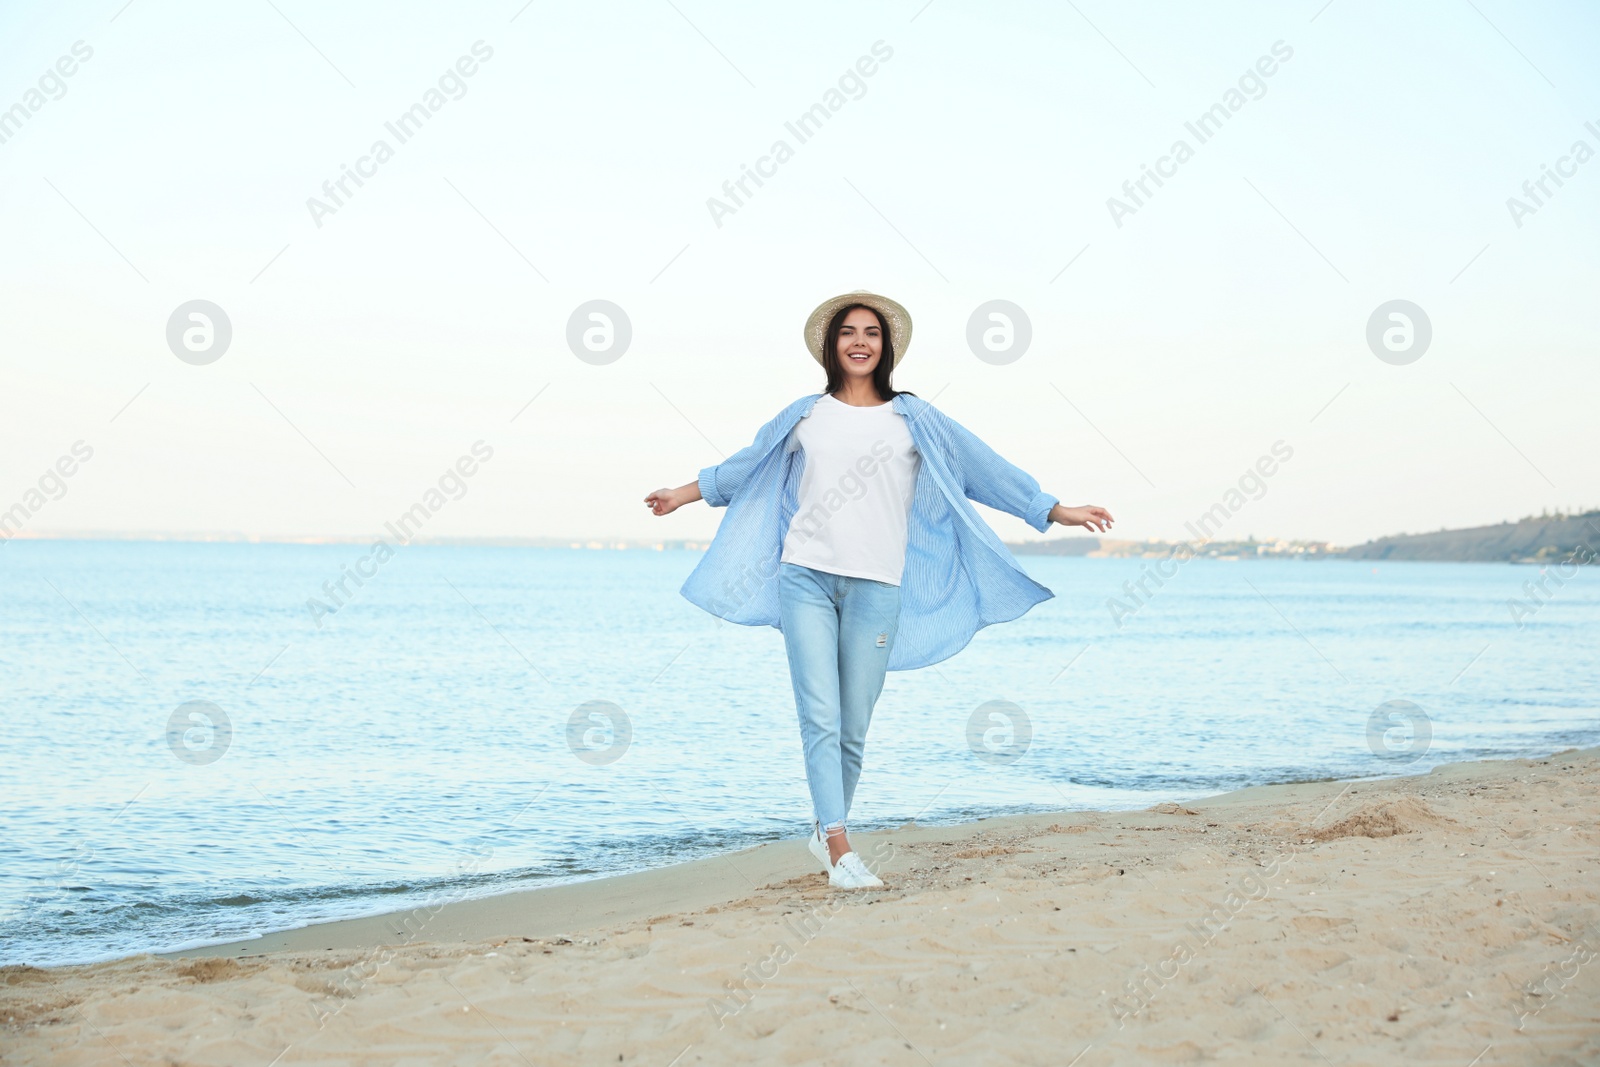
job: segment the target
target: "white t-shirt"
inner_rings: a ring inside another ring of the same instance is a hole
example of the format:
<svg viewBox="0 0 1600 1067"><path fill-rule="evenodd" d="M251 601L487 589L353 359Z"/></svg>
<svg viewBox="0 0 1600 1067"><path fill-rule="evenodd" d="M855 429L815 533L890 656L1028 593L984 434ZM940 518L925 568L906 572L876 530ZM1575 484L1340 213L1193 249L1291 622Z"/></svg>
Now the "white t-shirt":
<svg viewBox="0 0 1600 1067"><path fill-rule="evenodd" d="M891 403L859 408L824 393L795 428L796 441L806 455L795 513L787 530L780 559L822 571L900 585L904 565L909 515L920 459L904 417L894 411Z"/></svg>

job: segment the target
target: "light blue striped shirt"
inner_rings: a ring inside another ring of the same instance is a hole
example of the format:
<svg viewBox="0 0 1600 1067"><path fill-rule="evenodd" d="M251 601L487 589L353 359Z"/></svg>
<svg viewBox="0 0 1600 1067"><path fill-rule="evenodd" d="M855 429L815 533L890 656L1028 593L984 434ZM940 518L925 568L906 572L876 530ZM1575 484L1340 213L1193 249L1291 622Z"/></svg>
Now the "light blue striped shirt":
<svg viewBox="0 0 1600 1067"><path fill-rule="evenodd" d="M921 458L909 517L898 632L886 669L907 671L937 663L959 652L983 626L1015 619L1054 593L1031 578L968 501L972 500L1019 517L1041 533L1050 527L1049 513L1059 498L1041 491L1037 480L1004 459L970 431L921 398L901 393L891 399L894 411L904 417ZM680 590L689 601L728 622L781 628L778 589L780 550L794 512L806 454L793 439L793 430L823 394L817 392L795 400L759 430L753 443L698 474L699 491L708 505L728 509L711 544Z"/></svg>

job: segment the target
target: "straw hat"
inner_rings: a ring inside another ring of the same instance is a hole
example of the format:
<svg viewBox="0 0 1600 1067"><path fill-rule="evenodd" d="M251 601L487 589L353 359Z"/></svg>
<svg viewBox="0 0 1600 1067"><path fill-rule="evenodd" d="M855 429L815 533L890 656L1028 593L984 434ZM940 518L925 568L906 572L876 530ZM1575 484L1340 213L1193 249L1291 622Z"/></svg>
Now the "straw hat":
<svg viewBox="0 0 1600 1067"><path fill-rule="evenodd" d="M818 363L825 366L823 348L828 325L834 315L843 307L858 304L869 306L881 315L888 327L890 342L894 350L894 368L898 365L908 349L912 333L912 321L910 315L902 305L886 297L862 289L836 296L819 304L806 320L804 332L807 347Z"/></svg>

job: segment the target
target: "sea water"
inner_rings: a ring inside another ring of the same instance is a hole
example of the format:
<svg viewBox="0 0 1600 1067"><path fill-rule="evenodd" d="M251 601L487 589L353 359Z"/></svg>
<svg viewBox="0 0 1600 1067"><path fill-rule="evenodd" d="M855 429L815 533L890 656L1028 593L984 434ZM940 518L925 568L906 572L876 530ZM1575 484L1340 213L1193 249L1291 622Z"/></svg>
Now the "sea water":
<svg viewBox="0 0 1600 1067"><path fill-rule="evenodd" d="M63 964L249 938L264 932L648 868L806 834L811 814L781 633L718 621L677 593L699 552L408 545L380 564L360 545L12 540L0 549L0 690L5 754L0 779L0 963ZM1057 595L1018 620L985 628L955 657L923 670L890 673L871 724L852 828L949 823L994 814L1067 809L1134 809L1270 782L1420 774L1445 761L1534 756L1600 743L1600 569L1588 568L1530 601L1524 583L1541 576L1530 566L1283 559L1185 562L1157 586L1144 560L1019 556L1022 566Z"/></svg>

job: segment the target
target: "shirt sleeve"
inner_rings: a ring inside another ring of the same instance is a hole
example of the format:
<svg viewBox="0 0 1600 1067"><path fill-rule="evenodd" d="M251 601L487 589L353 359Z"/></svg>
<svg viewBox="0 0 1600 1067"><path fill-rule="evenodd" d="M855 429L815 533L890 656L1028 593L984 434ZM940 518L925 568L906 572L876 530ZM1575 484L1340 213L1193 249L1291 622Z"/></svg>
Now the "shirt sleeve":
<svg viewBox="0 0 1600 1067"><path fill-rule="evenodd" d="M1046 532L1050 526L1049 513L1060 499L1042 490L1035 478L1003 458L976 435L951 418L945 416L965 495L970 499L1018 517L1040 532Z"/></svg>
<svg viewBox="0 0 1600 1067"><path fill-rule="evenodd" d="M785 408L759 430L753 443L729 456L721 463L706 467L699 472L698 483L702 498L710 507L725 507L738 494L756 465L775 443L789 409Z"/></svg>

